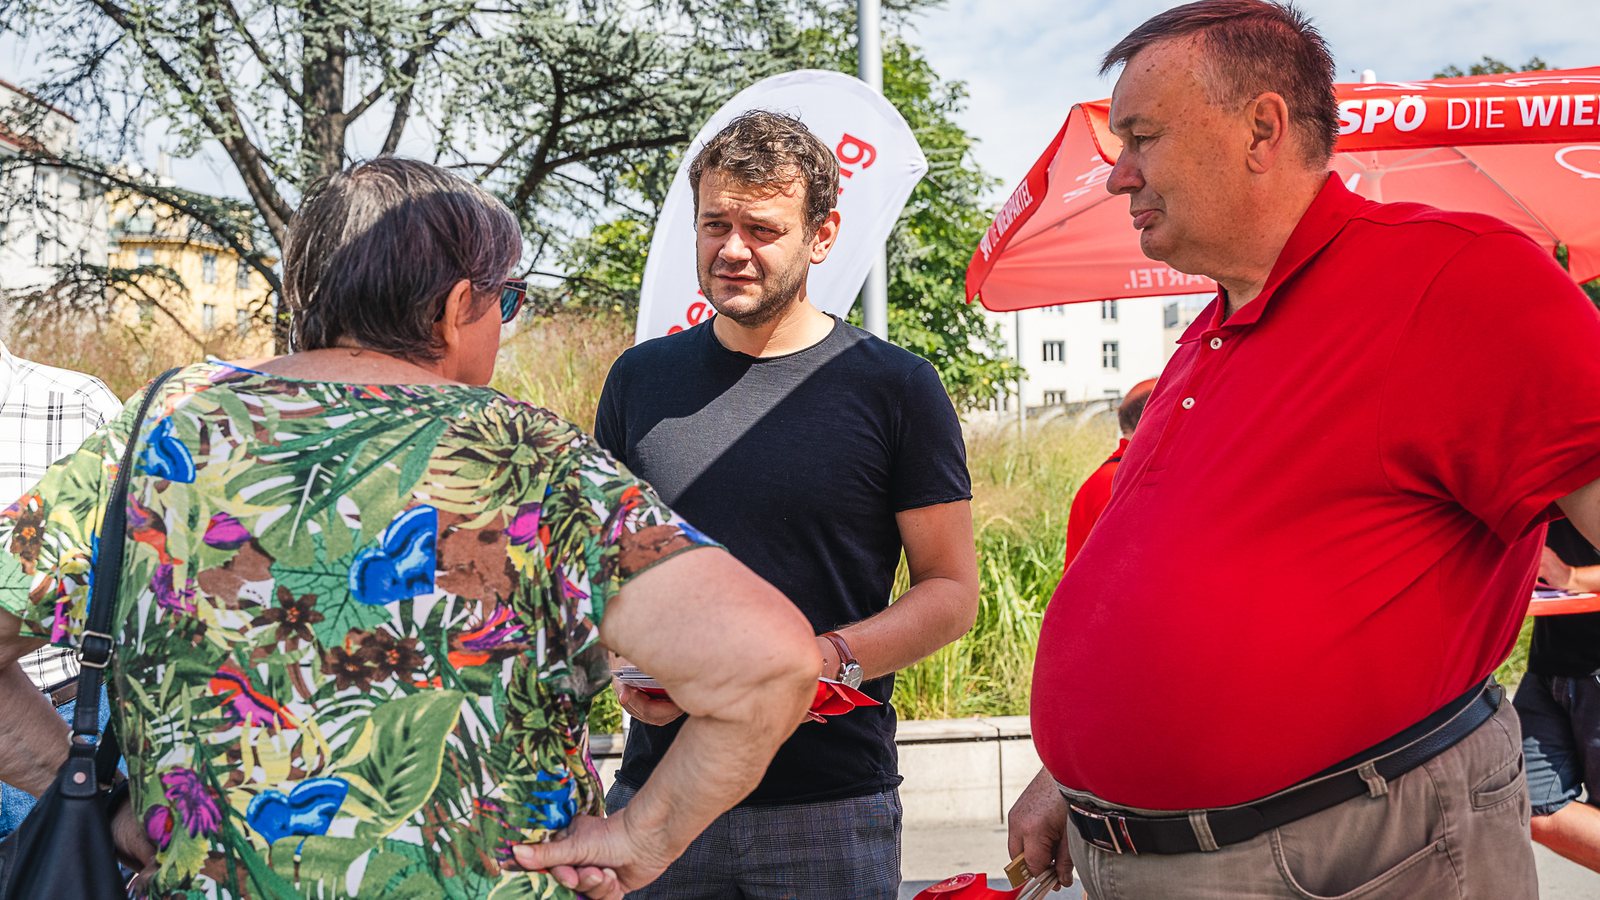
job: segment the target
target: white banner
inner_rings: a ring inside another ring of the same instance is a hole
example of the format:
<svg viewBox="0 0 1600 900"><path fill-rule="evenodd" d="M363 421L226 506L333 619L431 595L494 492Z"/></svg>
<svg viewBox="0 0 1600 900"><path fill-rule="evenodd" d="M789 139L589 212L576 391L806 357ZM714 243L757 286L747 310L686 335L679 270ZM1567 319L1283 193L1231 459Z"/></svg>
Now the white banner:
<svg viewBox="0 0 1600 900"><path fill-rule="evenodd" d="M738 115L756 108L795 115L826 145L832 148L840 164L841 233L826 262L811 268L807 282L809 299L820 309L843 317L855 302L879 248L883 245L913 188L929 168L927 162L903 116L877 92L858 79L834 71L802 70L768 78L743 90L718 110L697 134L678 169L655 229L643 277L636 342L675 333L707 319L715 312L699 290L696 269L694 204L688 181L688 166L701 147Z"/></svg>

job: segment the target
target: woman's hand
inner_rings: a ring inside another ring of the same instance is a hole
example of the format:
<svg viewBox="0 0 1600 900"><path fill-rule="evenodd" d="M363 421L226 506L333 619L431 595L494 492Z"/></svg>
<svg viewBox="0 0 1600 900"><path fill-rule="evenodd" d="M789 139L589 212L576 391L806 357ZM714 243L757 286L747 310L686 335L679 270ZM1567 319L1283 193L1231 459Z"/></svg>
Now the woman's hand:
<svg viewBox="0 0 1600 900"><path fill-rule="evenodd" d="M532 871L546 871L562 886L576 891L590 900L621 900L627 892L647 885L661 875L673 857L663 849L642 846L627 826L625 809L610 818L585 815L576 816L569 826L547 843L515 845L512 856L520 868Z"/></svg>

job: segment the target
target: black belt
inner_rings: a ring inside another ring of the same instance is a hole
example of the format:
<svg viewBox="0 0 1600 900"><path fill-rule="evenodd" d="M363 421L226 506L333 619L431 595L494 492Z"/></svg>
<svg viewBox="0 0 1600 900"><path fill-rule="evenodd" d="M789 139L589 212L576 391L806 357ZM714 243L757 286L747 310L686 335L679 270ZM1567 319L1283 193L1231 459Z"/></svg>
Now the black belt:
<svg viewBox="0 0 1600 900"><path fill-rule="evenodd" d="M1085 841L1110 852L1170 854L1198 852L1250 840L1261 833L1366 794L1381 791L1381 783L1394 780L1441 753L1477 729L1495 713L1503 699L1504 689L1490 678L1401 733L1294 786L1252 803L1173 816L1152 817L1094 808L1068 798L1070 819ZM1203 847L1198 833L1207 827L1215 846Z"/></svg>

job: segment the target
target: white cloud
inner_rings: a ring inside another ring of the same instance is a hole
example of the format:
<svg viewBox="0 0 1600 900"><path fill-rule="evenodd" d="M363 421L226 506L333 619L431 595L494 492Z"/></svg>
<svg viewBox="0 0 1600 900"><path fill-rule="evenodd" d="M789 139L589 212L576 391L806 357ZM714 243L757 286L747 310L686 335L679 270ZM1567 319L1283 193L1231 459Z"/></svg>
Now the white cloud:
<svg viewBox="0 0 1600 900"><path fill-rule="evenodd" d="M1100 55L1144 19L1174 4L1147 0L1100 2L1048 0L953 0L948 5L919 17L913 36L941 77L967 81L971 99L960 123L981 140L976 155L981 167L1005 182L995 199L1003 198L1024 175L1059 128L1073 102L1109 97L1112 81L1097 74ZM1302 0L1301 4L1333 48L1340 81L1358 81L1361 70L1371 68L1384 80L1425 78L1447 65L1465 66L1488 54L1516 66L1536 55L1566 69L1600 64L1595 36L1600 30L1600 7L1591 0L1542 0L1537 4L1496 0Z"/></svg>

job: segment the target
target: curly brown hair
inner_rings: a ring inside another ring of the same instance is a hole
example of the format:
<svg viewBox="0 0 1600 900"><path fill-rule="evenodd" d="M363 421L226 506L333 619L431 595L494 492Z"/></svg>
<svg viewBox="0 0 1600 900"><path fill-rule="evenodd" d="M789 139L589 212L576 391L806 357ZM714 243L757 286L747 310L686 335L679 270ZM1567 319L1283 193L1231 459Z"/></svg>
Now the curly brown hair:
<svg viewBox="0 0 1600 900"><path fill-rule="evenodd" d="M763 110L755 110L739 115L705 144L691 163L688 177L698 215L698 191L702 177L707 171L716 170L743 184L760 188L782 189L798 180L805 186L805 225L808 233L815 233L833 209L839 192L839 167L835 155L795 116Z"/></svg>

